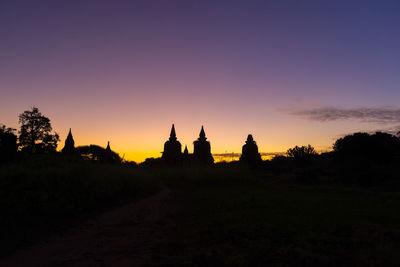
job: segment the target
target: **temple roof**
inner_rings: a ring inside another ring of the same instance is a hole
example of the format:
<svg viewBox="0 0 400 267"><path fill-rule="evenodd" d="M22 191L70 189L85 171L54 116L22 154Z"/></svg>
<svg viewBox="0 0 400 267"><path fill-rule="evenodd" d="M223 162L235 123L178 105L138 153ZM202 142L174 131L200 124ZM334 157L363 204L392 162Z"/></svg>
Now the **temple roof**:
<svg viewBox="0 0 400 267"><path fill-rule="evenodd" d="M247 143L254 143L254 140L251 134L249 134L247 138L246 144Z"/></svg>

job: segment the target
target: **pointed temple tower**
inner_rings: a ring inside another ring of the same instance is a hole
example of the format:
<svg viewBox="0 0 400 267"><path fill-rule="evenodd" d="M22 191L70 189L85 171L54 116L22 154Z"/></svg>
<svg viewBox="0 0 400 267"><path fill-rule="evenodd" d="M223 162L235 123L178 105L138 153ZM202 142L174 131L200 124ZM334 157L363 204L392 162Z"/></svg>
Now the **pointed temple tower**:
<svg viewBox="0 0 400 267"><path fill-rule="evenodd" d="M162 159L167 162L170 163L175 163L181 160L182 159L181 144L177 139L176 135L175 130L174 124L172 124L172 127L170 135L169 140L166 141L164 145L164 150L162 155Z"/></svg>
<svg viewBox="0 0 400 267"><path fill-rule="evenodd" d="M210 144L206 139L208 138L206 138L203 126L202 126L199 137L195 142L194 140L194 148L193 157L196 161L208 164L212 164L214 161L213 157L212 157Z"/></svg>
<svg viewBox="0 0 400 267"><path fill-rule="evenodd" d="M106 163L112 163L114 162L114 158L113 153L110 147L110 143L108 140L108 143L104 153L104 156L103 161Z"/></svg>
<svg viewBox="0 0 400 267"><path fill-rule="evenodd" d="M62 153L67 154L71 154L75 152L74 140L71 132L71 128L70 127L69 133L65 141L65 145L63 149L62 148Z"/></svg>
<svg viewBox="0 0 400 267"><path fill-rule="evenodd" d="M184 163L186 164L190 162L191 156L188 151L187 145L186 145L184 150L182 158Z"/></svg>
<svg viewBox="0 0 400 267"><path fill-rule="evenodd" d="M258 147L251 134L249 134L246 142L244 146L243 144L242 150L242 154L240 158L241 163L242 162L251 163L257 163L261 162L261 156L258 151Z"/></svg>

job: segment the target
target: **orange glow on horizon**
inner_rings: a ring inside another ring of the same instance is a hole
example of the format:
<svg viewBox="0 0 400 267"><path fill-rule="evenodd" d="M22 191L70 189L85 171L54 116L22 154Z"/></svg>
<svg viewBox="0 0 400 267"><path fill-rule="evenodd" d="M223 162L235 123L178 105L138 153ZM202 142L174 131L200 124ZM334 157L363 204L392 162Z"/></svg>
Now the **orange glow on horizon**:
<svg viewBox="0 0 400 267"><path fill-rule="evenodd" d="M110 140L110 144L111 148L114 152L118 153L121 158L127 161L133 161L139 163L143 162L148 158L157 158L162 157L163 145L167 138L164 133L163 138L160 134L159 136L149 135L147 137L158 141L152 141L144 137L142 142L133 143L124 136L120 136L116 141ZM236 142L225 138L224 140L229 144L229 147L234 147L237 149L228 149L224 142L213 142L210 137L211 148L215 163L224 161L227 162L235 161L239 160L241 153L240 151L244 141ZM295 145L275 144L267 144L266 147L262 141L258 140L259 150L263 160L270 160L277 155L284 155L286 150ZM71 130L75 141L75 147L87 145L95 144L105 148L108 140L100 136L95 136L85 135L86 139L77 131ZM329 145L325 146L314 146L319 153L331 150ZM62 136L58 146L58 152L64 147L65 136ZM193 148L191 143L188 144L189 153L193 153ZM182 153L187 142L182 142ZM307 143L300 143L297 145L307 145Z"/></svg>

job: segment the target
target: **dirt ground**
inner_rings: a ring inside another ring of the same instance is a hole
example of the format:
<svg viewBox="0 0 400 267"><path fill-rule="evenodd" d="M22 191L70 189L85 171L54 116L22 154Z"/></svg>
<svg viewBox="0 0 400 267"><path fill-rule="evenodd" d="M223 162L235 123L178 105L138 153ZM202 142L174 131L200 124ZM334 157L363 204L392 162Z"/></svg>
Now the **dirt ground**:
<svg viewBox="0 0 400 267"><path fill-rule="evenodd" d="M62 235L50 239L30 248L19 251L7 258L0 261L0 266L38 266L43 267L52 266L130 266L151 265L152 257L151 248L156 241L162 239L167 229L175 226L169 215L176 213L177 208L176 201L172 198L170 189L165 188L156 194L138 202L126 205L97 216L95 219L81 223Z"/></svg>

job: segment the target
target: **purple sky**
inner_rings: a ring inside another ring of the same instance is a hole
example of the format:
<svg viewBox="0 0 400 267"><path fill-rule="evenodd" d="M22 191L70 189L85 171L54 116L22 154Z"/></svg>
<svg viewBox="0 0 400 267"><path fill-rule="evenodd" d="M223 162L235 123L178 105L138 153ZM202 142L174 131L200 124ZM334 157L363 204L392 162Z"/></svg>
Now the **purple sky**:
<svg viewBox="0 0 400 267"><path fill-rule="evenodd" d="M295 145L311 144L322 150L329 149L336 137L353 131L392 130L400 129L400 26L400 1L388 1L179 1L31 1L5 0L0 2L0 123L17 128L17 115L35 104L51 121L63 140L71 126L77 145L93 143L104 146L109 139L113 149L131 159L141 161L146 157L159 156L164 142L168 137L171 123L175 123L178 139L192 151L192 144L203 123L214 153L239 152L248 133L252 133L262 152L279 152ZM328 111L342 116L325 119L314 115ZM389 114L395 118L390 121L383 119Z"/></svg>

